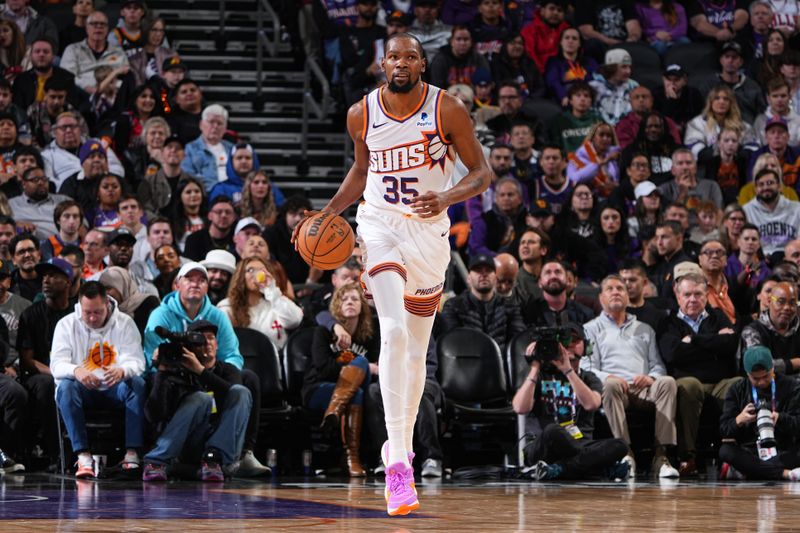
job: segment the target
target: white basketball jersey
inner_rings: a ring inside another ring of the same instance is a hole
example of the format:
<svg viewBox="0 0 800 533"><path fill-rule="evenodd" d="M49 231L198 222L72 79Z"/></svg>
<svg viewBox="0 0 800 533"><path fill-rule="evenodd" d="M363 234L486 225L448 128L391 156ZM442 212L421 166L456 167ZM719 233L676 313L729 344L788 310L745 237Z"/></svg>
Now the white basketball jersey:
<svg viewBox="0 0 800 533"><path fill-rule="evenodd" d="M423 83L423 95L416 109L404 117L395 116L388 112L383 100L383 88L376 89L364 97L364 119L363 138L369 150L369 166L364 196L368 204L398 212L408 216L413 216L410 206L415 197L429 191L439 192L447 189L454 164L453 150L442 134L441 113L442 89ZM447 215L444 211L437 219Z"/></svg>

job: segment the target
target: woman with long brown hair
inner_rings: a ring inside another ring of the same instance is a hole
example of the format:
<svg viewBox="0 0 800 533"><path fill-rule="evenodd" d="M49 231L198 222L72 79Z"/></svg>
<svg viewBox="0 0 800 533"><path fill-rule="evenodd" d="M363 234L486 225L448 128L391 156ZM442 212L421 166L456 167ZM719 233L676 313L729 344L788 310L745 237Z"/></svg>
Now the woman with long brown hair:
<svg viewBox="0 0 800 533"><path fill-rule="evenodd" d="M244 327L263 332L279 349L284 346L288 337L287 331L295 328L301 323L303 316L302 309L284 295L277 286L275 273L271 266L255 256L240 261L229 285L228 296L216 305L228 315L234 327Z"/></svg>
<svg viewBox="0 0 800 533"><path fill-rule="evenodd" d="M752 128L742 120L741 113L733 90L726 86L720 85L709 91L703 112L688 122L683 143L693 152L698 161L704 162L712 157L717 146L722 129L729 129L739 132L741 144L753 141Z"/></svg>
<svg viewBox="0 0 800 533"><path fill-rule="evenodd" d="M356 282L348 282L336 289L331 299L329 309L334 319L351 337L349 348L341 349L333 332L326 328L316 328L311 353L311 364L306 372L302 392L304 404L310 409L316 411L324 410L323 427L330 430L337 430L343 426L341 433L347 469L351 477L362 477L366 474L359 459L360 441L363 413L363 399L370 381L372 362L377 362L380 349L380 341L373 323L371 312L360 284Z"/></svg>
<svg viewBox="0 0 800 533"><path fill-rule="evenodd" d="M245 180L242 191L242 196L240 208L241 212L241 218L252 217L256 219L262 226L267 227L273 225L277 217L277 208L275 202L272 185L266 172L262 170L255 170L248 174Z"/></svg>

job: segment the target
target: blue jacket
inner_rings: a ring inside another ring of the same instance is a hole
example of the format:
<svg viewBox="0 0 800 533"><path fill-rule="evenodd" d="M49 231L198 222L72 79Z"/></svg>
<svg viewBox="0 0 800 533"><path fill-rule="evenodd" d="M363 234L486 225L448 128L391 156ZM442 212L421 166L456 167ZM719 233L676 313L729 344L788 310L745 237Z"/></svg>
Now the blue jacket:
<svg viewBox="0 0 800 533"><path fill-rule="evenodd" d="M237 206L241 201L241 197L244 184L244 179L237 174L233 168L232 160L235 146L230 151L226 169L228 180L223 182L218 182L212 189L208 196L209 203L216 197L222 195L226 196L232 199ZM276 207L280 207L285 201L285 197L274 182L270 182L272 190L273 197ZM253 149L253 171L260 170L260 162L257 154Z"/></svg>
<svg viewBox="0 0 800 533"><path fill-rule="evenodd" d="M178 292L174 291L164 298L161 305L152 312L148 320L144 335L144 353L147 364L147 373L155 370L152 366L152 353L164 340L155 333L155 327L161 326L171 331L184 332L189 324L198 320L206 320L218 326L217 338L218 344L217 359L222 362L226 362L242 370L243 365L243 358L239 351L239 344L232 325L228 317L223 311L212 305L208 297L206 297L198 314L194 320L189 319L181 302Z"/></svg>
<svg viewBox="0 0 800 533"><path fill-rule="evenodd" d="M181 164L182 170L197 177L202 182L208 194L219 181L216 161L212 153L206 148L206 144L201 136L187 144L185 148L185 157ZM230 154L233 144L223 139L221 142L226 151Z"/></svg>

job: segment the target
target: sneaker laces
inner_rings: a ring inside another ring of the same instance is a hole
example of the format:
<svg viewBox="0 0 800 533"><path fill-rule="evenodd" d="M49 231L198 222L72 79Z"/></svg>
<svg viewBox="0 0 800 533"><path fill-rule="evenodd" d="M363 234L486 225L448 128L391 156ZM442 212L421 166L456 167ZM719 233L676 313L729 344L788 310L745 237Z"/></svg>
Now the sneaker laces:
<svg viewBox="0 0 800 533"><path fill-rule="evenodd" d="M393 495L399 494L405 492L406 488L406 477L404 472L401 472L394 469L388 470L387 481L389 486L390 492Z"/></svg>

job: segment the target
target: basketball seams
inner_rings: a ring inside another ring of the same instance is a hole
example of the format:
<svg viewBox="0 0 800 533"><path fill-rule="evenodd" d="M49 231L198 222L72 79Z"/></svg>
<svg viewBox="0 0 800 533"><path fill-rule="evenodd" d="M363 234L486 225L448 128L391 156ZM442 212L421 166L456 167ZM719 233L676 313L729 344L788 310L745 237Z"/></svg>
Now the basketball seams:
<svg viewBox="0 0 800 533"><path fill-rule="evenodd" d="M355 234L351 226L340 216L328 213L321 213L325 218L315 226L313 219L301 233L297 249L304 261L311 266L326 270L332 270L343 264L350 255L355 244ZM313 226L315 230L314 235L310 237L309 232ZM343 251L347 251L345 257L341 257ZM309 242L312 238L315 242Z"/></svg>

